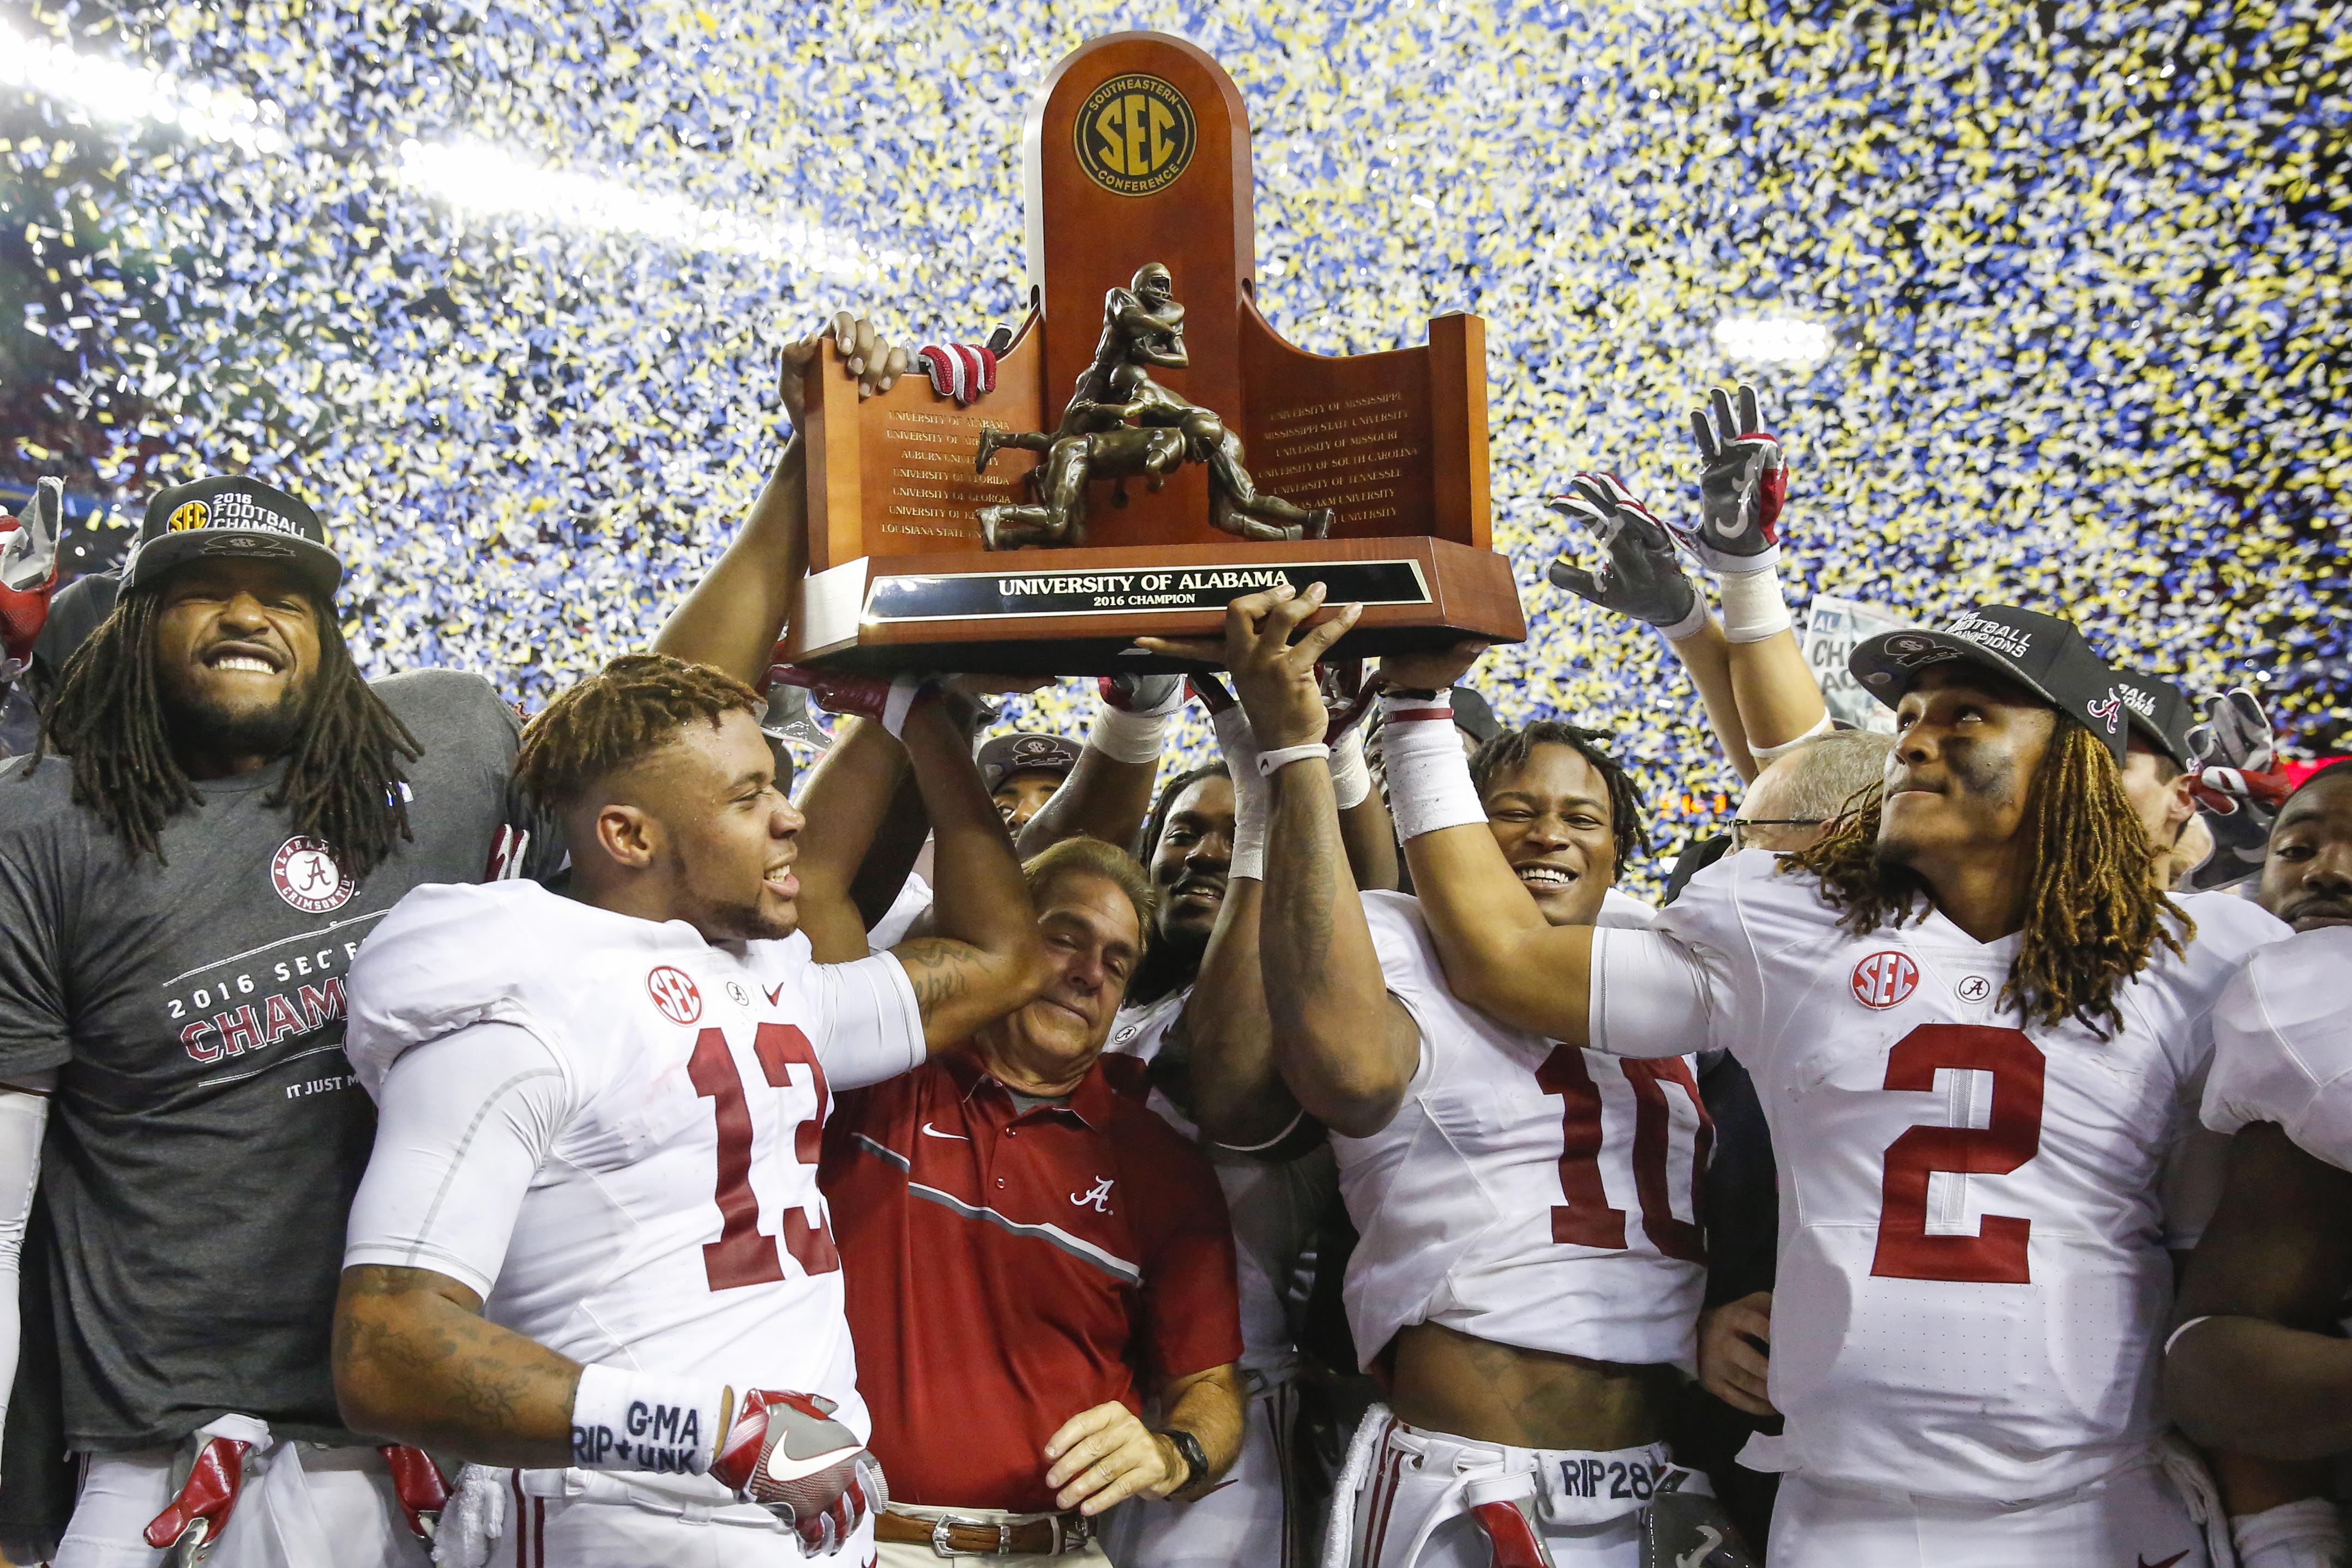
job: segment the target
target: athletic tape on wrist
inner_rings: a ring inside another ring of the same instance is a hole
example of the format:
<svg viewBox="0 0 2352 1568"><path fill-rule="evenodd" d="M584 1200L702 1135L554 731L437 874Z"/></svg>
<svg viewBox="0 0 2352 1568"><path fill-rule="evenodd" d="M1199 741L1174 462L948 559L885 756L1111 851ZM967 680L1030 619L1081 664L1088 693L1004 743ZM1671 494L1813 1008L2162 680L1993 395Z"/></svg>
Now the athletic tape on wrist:
<svg viewBox="0 0 2352 1568"><path fill-rule="evenodd" d="M895 738L901 738L904 724L915 703L928 689L927 683L912 675L900 675L893 681L879 717L884 728Z"/></svg>
<svg viewBox="0 0 2352 1568"><path fill-rule="evenodd" d="M1401 842L1443 829L1487 821L1483 803L1471 779L1460 736L1452 720L1451 695L1447 692L1433 701L1417 696L1383 698L1381 743L1390 791L1390 807Z"/></svg>
<svg viewBox="0 0 2352 1568"><path fill-rule="evenodd" d="M1112 760L1130 764L1157 762L1177 718L1177 710L1160 712L1124 710L1098 698L1087 745Z"/></svg>
<svg viewBox="0 0 2352 1568"><path fill-rule="evenodd" d="M1760 764L1768 764L1816 738L1832 732L1835 727L1826 709L1822 717L1815 725L1790 741L1773 747L1749 747L1750 756Z"/></svg>
<svg viewBox="0 0 2352 1568"><path fill-rule="evenodd" d="M719 1429L724 1390L705 1378L651 1374L595 1364L584 1364L576 1389L572 1419L573 1465L587 1469L701 1474L708 1467L724 1436Z"/></svg>
<svg viewBox="0 0 2352 1568"><path fill-rule="evenodd" d="M1244 711L1237 704L1212 716L1212 724L1226 762L1235 797L1235 824L1228 872L1229 878L1264 879L1265 848L1270 814L1268 786L1259 771L1257 745Z"/></svg>
<svg viewBox="0 0 2352 1568"><path fill-rule="evenodd" d="M1791 628L1792 622L1782 595L1777 570L1769 567L1760 570L1722 575L1717 580L1722 606L1722 619L1726 639L1732 643L1756 643Z"/></svg>
<svg viewBox="0 0 2352 1568"><path fill-rule="evenodd" d="M2342 1568L2347 1550L2347 1535L2333 1502L2324 1498L2310 1498L2281 1505L2252 1514L2231 1518L2230 1533L2241 1568Z"/></svg>
<svg viewBox="0 0 2352 1568"><path fill-rule="evenodd" d="M1346 811L1362 804L1370 792L1371 783L1361 727L1349 728L1329 752L1328 766L1338 809Z"/></svg>

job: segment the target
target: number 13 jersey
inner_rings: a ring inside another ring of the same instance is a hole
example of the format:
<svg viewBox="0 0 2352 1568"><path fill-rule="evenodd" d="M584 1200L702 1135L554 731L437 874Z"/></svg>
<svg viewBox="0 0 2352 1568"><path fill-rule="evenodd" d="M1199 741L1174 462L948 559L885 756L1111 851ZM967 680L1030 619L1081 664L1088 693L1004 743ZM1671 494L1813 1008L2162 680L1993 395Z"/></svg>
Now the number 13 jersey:
<svg viewBox="0 0 2352 1568"><path fill-rule="evenodd" d="M1621 1364L1692 1365L1706 1270L1697 1198L1712 1134L1689 1062L1680 1058L1623 1062L1503 1026L1452 995L1414 898L1373 891L1362 899L1386 986L1419 1026L1420 1063L1389 1125L1363 1139L1332 1135L1344 1198L1360 1234L1342 1292L1360 1358L1369 1368L1402 1327L1428 1321L1497 1343ZM1633 900L1612 899L1604 921L1647 919L1648 910Z"/></svg>
<svg viewBox="0 0 2352 1568"><path fill-rule="evenodd" d="M843 1406L837 1417L866 1437L836 1252L816 1179L822 1127L835 1092L908 1071L926 1059L919 1009L899 962L886 953L844 966L815 965L805 936L713 946L685 922L655 923L591 907L524 883L424 887L406 896L362 946L352 970L347 1049L358 1076L383 1106L378 1143L353 1212L345 1264L422 1268L457 1279L485 1297L484 1316L576 1360L824 1394Z"/></svg>
<svg viewBox="0 0 2352 1568"><path fill-rule="evenodd" d="M2250 952L2286 932L2259 907L2220 894L2181 899L2198 926L2183 955L2159 945L2140 974L2115 993L2123 1026L2104 1040L2081 1022L2027 1026L2000 1000L2021 938L1979 943L1937 912L1858 936L1842 929L1813 879L1752 850L1703 871L1648 933L1603 933L1593 961L1593 1041L1629 1057L1665 1051L1687 1035L1692 1007L1703 1009L1711 1045L1734 1051L1755 1080L1778 1158L1780 1224L1769 1387L1787 1430L1742 1458L1847 1484L1978 1500L2024 1501L2065 1492L2139 1458L2158 1434L2157 1354L2173 1291L2168 1248L2191 1247L2210 1207L2210 1176L2194 1171L2219 1152L2195 1127L2196 1105L2211 1057L2213 1002Z"/></svg>

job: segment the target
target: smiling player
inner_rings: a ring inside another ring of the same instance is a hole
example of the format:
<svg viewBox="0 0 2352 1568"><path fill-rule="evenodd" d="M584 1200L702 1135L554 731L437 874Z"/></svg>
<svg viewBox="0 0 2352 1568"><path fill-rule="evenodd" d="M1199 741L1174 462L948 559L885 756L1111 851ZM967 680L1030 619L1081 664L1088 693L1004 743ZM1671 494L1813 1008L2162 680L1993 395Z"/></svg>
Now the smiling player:
<svg viewBox="0 0 2352 1568"><path fill-rule="evenodd" d="M2151 845L2121 787L2126 717L2112 676L2063 620L1992 605L1961 615L1941 631L1893 632L1860 645L1851 665L1900 727L1884 800L1788 861L1748 851L1701 872L1650 932L1551 925L1500 850L1451 737L1390 724L1391 795L1430 935L1454 989L1510 1026L1633 1059L1676 1054L1701 1041L1733 1050L1754 1075L1781 1160L1783 1204L1769 1393L1788 1419L1786 1437L1752 1444L1746 1462L1787 1472L1773 1522L1773 1562L1812 1568L2203 1562L2205 1548L2182 1500L2158 1472L2157 1350L2172 1281L2166 1247L2192 1240L2196 1216L2166 1208L2162 1178L2182 1147L2211 1048L2215 997L2248 953L2284 934L2275 920L2236 900L2199 896L2170 906L2150 883Z"/></svg>

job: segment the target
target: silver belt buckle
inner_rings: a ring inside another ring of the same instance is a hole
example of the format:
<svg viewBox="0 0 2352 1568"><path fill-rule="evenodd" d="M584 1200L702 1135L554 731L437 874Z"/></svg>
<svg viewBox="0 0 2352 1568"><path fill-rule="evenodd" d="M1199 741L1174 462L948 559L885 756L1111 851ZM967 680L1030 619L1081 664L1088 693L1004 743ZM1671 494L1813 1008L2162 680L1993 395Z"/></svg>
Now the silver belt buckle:
<svg viewBox="0 0 2352 1568"><path fill-rule="evenodd" d="M991 1521L958 1518L949 1514L935 1521L930 1542L934 1553L942 1559L1010 1554L1011 1526L1003 1521L994 1522L1000 1542L992 1553L987 1549L961 1549L954 1547L949 1542L949 1532L954 1527L987 1528Z"/></svg>

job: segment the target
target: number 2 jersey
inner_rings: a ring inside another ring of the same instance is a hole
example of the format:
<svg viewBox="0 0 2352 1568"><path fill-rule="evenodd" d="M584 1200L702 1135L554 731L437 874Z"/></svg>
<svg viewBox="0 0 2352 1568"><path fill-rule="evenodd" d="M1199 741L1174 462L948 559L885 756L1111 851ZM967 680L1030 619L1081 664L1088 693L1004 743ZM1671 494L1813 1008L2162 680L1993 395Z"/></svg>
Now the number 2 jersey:
<svg viewBox="0 0 2352 1568"><path fill-rule="evenodd" d="M1971 1500L2025 1501L2065 1492L2141 1458L2163 1426L2156 1409L2157 1354L2173 1291L2168 1248L2190 1247L2210 1211L2215 1141L2196 1133L2195 1109L2211 1058L2215 999L2246 956L2286 930L2257 906L2221 894L2179 899L2198 925L2182 956L2159 944L2138 976L2116 991L2123 1025L2105 1040L2080 1022L2025 1026L2001 998L2021 937L1979 944L1937 912L1857 936L1843 929L1811 876L1781 871L1770 852L1751 850L1706 868L1661 915L1654 933L1599 933L1592 968L1594 1043L1631 1057L1686 1046L1695 1024L1753 1075L1779 1162L1780 1229L1769 1385L1787 1436L1753 1444L1743 1460L1847 1484Z"/></svg>
<svg viewBox="0 0 2352 1568"><path fill-rule="evenodd" d="M1360 1235L1342 1291L1360 1358L1368 1369L1402 1327L1428 1321L1497 1343L1627 1364L1694 1364L1696 1319L1704 1297L1705 1258L1697 1199L1713 1133L1687 1059L1623 1061L1502 1026L1451 993L1415 898L1374 891L1362 899L1386 985L1420 1028L1420 1063L1389 1125L1365 1139L1332 1134L1343 1197ZM1601 915L1603 924L1646 925L1652 913L1633 899L1612 896Z"/></svg>
<svg viewBox="0 0 2352 1568"><path fill-rule="evenodd" d="M351 974L348 1049L355 1071L381 1105L377 1145L353 1208L344 1263L425 1269L457 1280L484 1297L484 1316L578 1361L825 1395L862 1440L870 1428L857 1389L839 1263L816 1178L822 1129L834 1092L905 1073L927 1059L919 1007L898 960L886 953L838 967L814 964L806 937L713 946L684 922L655 923L595 908L521 882L476 887L432 886L409 894L362 946Z"/></svg>

